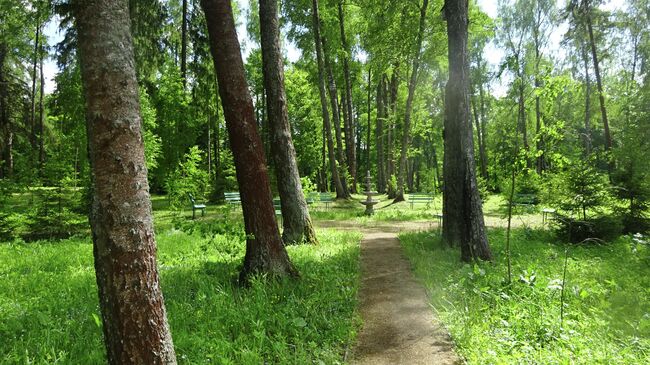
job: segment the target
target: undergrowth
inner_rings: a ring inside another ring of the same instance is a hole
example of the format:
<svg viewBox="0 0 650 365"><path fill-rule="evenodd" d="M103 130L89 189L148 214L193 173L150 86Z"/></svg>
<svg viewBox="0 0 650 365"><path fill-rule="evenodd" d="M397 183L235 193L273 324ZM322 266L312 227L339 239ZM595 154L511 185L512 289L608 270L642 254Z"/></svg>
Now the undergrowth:
<svg viewBox="0 0 650 365"><path fill-rule="evenodd" d="M319 246L288 246L289 255L302 275L298 281L276 281L256 278L249 289L241 289L234 283L244 254L244 243L239 236L230 234L210 235L197 231L190 233L171 229L157 235L162 286L178 361L183 364L263 364L343 363L347 348L355 337L360 321L356 312L356 295L359 281L358 262L360 234L325 230L319 232ZM87 239L71 239L53 243L9 243L0 246L0 364L104 364L105 359L92 256L92 246Z"/></svg>
<svg viewBox="0 0 650 365"><path fill-rule="evenodd" d="M405 251L414 265L416 274L426 285L435 311L449 330L457 346L458 352L471 364L635 364L650 363L650 248L636 237L623 237L608 245L581 246L557 244L549 232L520 229L514 231L512 244L513 282L507 285L504 249L504 230L491 230L489 236L495 258L494 263L464 264L460 262L458 250L444 247L436 233L408 233L400 236ZM561 314L561 308L565 254L568 254L566 280L564 284L564 308Z"/></svg>

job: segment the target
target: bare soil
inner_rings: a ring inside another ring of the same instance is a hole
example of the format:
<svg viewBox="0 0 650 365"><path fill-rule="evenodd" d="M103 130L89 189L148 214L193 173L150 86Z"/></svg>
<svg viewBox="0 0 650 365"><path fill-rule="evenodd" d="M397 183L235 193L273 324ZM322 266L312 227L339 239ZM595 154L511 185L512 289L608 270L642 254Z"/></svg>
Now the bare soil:
<svg viewBox="0 0 650 365"><path fill-rule="evenodd" d="M425 289L414 277L410 263L403 254L396 233L405 230L431 229L436 227L428 222L407 222L379 224L373 226L359 227L345 222L319 221L318 226L360 231L365 234L361 244L361 286L359 294L361 315L364 323L357 340L352 363L378 365L387 364L463 364L462 360L454 351L450 336L432 311Z"/></svg>

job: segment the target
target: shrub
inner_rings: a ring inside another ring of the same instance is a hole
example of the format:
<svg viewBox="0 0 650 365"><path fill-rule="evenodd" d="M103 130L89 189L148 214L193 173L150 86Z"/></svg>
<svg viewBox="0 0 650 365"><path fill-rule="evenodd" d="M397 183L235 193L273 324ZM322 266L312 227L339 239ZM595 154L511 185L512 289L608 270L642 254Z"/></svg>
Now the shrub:
<svg viewBox="0 0 650 365"><path fill-rule="evenodd" d="M203 200L208 190L209 182L209 176L207 172L201 168L202 160L202 152L197 146L193 146L185 155L183 161L179 165L174 172L169 175L166 182L166 186L170 201L171 207L177 209L188 204L188 194L192 194L197 200Z"/></svg>
<svg viewBox="0 0 650 365"><path fill-rule="evenodd" d="M563 216L559 216L556 220L556 234L562 239L572 243L579 243L593 241L610 241L618 237L623 232L623 225L620 218L613 216L601 216L593 219L581 220Z"/></svg>

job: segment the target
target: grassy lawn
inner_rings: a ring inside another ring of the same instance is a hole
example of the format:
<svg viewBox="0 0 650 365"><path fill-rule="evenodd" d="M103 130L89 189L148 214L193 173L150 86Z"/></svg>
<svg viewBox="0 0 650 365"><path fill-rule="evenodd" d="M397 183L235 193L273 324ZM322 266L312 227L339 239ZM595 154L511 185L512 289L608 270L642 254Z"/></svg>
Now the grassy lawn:
<svg viewBox="0 0 650 365"><path fill-rule="evenodd" d="M170 229L158 234L159 258L163 288L170 324L179 362L186 364L336 363L342 362L348 346L353 342L359 323L356 311L356 297L359 281L358 259L360 234L319 230L320 246L292 246L287 249L302 276L298 281L277 282L255 281L250 289L240 289L233 283L244 255L244 244L239 236L190 234L178 230ZM105 363L92 256L92 245L88 239L70 239L55 243L0 244L0 364L100 364Z"/></svg>
<svg viewBox="0 0 650 365"><path fill-rule="evenodd" d="M450 331L459 352L471 364L635 364L650 363L650 251L647 245L637 244L629 237L623 237L612 243L600 246L568 246L556 243L552 235L545 231L521 228L514 231L512 247L513 281L511 285L506 284L507 269L504 253L505 232L501 229L490 230L490 240L495 257L495 262L472 265L459 263L459 251L442 247L436 233L408 233L400 236L404 250L413 263L416 274L427 287L433 307ZM566 249L568 254L564 299L564 319L560 323L562 286Z"/></svg>

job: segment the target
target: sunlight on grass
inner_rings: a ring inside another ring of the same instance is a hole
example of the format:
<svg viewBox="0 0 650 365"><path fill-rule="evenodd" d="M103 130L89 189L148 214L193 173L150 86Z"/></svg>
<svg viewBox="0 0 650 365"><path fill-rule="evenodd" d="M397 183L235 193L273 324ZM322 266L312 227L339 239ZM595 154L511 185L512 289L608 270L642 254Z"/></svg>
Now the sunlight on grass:
<svg viewBox="0 0 650 365"><path fill-rule="evenodd" d="M460 353L472 364L501 364L524 363L547 364L633 364L650 363L650 251L647 246L634 244L629 237L624 237L609 245L601 246L567 246L555 243L549 232L520 229L513 232L513 284L505 284L504 231L490 230L490 240L495 256L495 262L472 265L459 263L459 251L443 247L436 233L410 233L399 236L405 251L414 265L416 274L426 284L434 309L448 328ZM560 301L565 248L569 255L565 288L564 320L560 327Z"/></svg>
<svg viewBox="0 0 650 365"><path fill-rule="evenodd" d="M347 348L355 337L360 322L356 310L359 279L358 259L360 235L329 230L319 231L320 246L288 246L289 254L301 274L301 280L276 282L257 279L249 289L240 289L233 283L244 254L244 244L238 236L190 234L172 229L158 235L161 280L171 328L179 363L206 363L233 364L341 362ZM2 364L51 364L60 363L101 364L105 362L90 240L71 239L56 243L0 244L0 351Z"/></svg>

